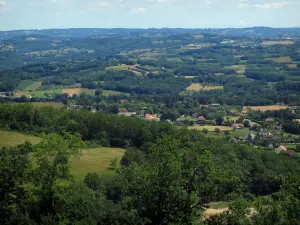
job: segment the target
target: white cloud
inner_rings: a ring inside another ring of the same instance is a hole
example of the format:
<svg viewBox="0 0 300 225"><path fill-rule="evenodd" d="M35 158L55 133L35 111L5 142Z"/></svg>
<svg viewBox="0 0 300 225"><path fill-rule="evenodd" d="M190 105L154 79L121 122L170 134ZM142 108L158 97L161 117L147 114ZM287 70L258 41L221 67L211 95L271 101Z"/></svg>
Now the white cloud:
<svg viewBox="0 0 300 225"><path fill-rule="evenodd" d="M254 6L255 8L264 9L279 8L281 8L287 4L287 2L264 2L266 3L255 4Z"/></svg>
<svg viewBox="0 0 300 225"><path fill-rule="evenodd" d="M109 3L107 2L100 2L99 1L98 6L103 7L109 6Z"/></svg>
<svg viewBox="0 0 300 225"><path fill-rule="evenodd" d="M0 12L3 12L5 7L7 4L5 1L0 1Z"/></svg>
<svg viewBox="0 0 300 225"><path fill-rule="evenodd" d="M245 3L241 3L237 6L240 8L248 8L249 4Z"/></svg>
<svg viewBox="0 0 300 225"><path fill-rule="evenodd" d="M143 13L146 11L146 8L145 8L139 7L141 8L133 8L132 7L131 12L136 13L138 14Z"/></svg>

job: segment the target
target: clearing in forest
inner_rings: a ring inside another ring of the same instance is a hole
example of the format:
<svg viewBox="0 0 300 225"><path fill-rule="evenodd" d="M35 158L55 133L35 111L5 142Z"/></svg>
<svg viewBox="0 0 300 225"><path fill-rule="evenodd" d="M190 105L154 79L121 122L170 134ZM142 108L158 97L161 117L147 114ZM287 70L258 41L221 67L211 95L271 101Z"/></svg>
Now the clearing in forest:
<svg viewBox="0 0 300 225"><path fill-rule="evenodd" d="M246 113L247 113L249 108L250 109L257 111L262 111L262 112L270 110L271 111L276 111L278 110L290 108L289 106L281 105L271 105L267 106L245 106L243 107L243 111L241 112Z"/></svg>
<svg viewBox="0 0 300 225"><path fill-rule="evenodd" d="M229 67L225 67L228 68L235 70L238 74L244 74L245 73L246 65L233 65Z"/></svg>
<svg viewBox="0 0 300 225"><path fill-rule="evenodd" d="M117 165L115 166L119 167L120 161L123 156L125 152L125 150L120 148L113 148L99 147L101 148L96 148L86 149L82 150L82 153L80 157L72 157L70 161L71 171L72 175L74 175L75 179L78 180L83 181L88 172L92 173L94 172L100 174L112 174L116 171L109 169L110 165L110 161L114 159L115 157L117 160Z"/></svg>
<svg viewBox="0 0 300 225"><path fill-rule="evenodd" d="M218 128L222 131L232 130L232 128L228 126L219 126L207 125L203 126L197 125L192 126L188 127L188 129L200 130L207 129L209 131L215 131L216 128Z"/></svg>
<svg viewBox="0 0 300 225"><path fill-rule="evenodd" d="M291 62L292 60L290 56L282 56L284 57L271 58L267 58L264 60L272 60L274 62L280 63Z"/></svg>
<svg viewBox="0 0 300 225"><path fill-rule="evenodd" d="M85 93L89 95L93 95L95 94L95 90L90 89L86 88L66 88L68 89L63 89L62 91L63 95L64 93L71 97L72 96L75 94L78 95L82 93Z"/></svg>
<svg viewBox="0 0 300 225"><path fill-rule="evenodd" d="M261 46L262 45L263 46L278 45L291 45L295 43L295 42L289 40L285 40L283 41L266 41L262 42Z"/></svg>
<svg viewBox="0 0 300 225"><path fill-rule="evenodd" d="M194 83L192 84L188 87L185 89L188 91L201 91L218 90L222 90L223 88L224 87L219 85L205 84L198 83Z"/></svg>
<svg viewBox="0 0 300 225"><path fill-rule="evenodd" d="M19 145L20 144L24 144L26 140L27 141L31 142L33 144L37 144L40 140L40 138L35 136L29 135L24 134L16 132L0 131L0 147L7 146L5 147L10 147Z"/></svg>

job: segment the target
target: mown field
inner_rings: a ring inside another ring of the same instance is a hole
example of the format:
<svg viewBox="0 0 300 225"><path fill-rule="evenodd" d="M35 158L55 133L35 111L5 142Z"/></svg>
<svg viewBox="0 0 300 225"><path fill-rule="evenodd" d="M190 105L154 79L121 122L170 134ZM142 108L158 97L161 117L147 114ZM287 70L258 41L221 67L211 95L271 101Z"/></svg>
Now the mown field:
<svg viewBox="0 0 300 225"><path fill-rule="evenodd" d="M192 125L194 126L189 126L188 129L200 130L207 129L209 131L213 131L217 128L219 128L221 131L232 130L232 128L228 126L220 126L206 125L202 126L198 125Z"/></svg>
<svg viewBox="0 0 300 225"><path fill-rule="evenodd" d="M283 41L263 41L261 45L263 46L278 45L291 45L295 43L295 42L289 40L285 40Z"/></svg>
<svg viewBox="0 0 300 225"><path fill-rule="evenodd" d="M119 163L125 152L125 150L124 149L116 148L108 148L103 147L99 148L83 149L82 154L80 157L75 157L71 158L70 164L71 166L71 172L74 176L76 180L83 180L88 172L95 172L99 174L112 174L116 172L112 170L109 170L110 160L117 158L118 164L119 167Z"/></svg>
<svg viewBox="0 0 300 225"><path fill-rule="evenodd" d="M225 68L233 69L239 74L244 74L245 73L246 65L233 65L229 67L227 67Z"/></svg>
<svg viewBox="0 0 300 225"><path fill-rule="evenodd" d="M264 60L272 60L273 62L282 63L291 62L292 60L290 56L282 56L284 57L272 58L267 58Z"/></svg>
<svg viewBox="0 0 300 225"><path fill-rule="evenodd" d="M62 93L64 94L68 94L69 96L73 96L74 94L78 95L82 93L84 93L88 95L95 95L95 90L86 88L65 88L67 89L62 89Z"/></svg>
<svg viewBox="0 0 300 225"><path fill-rule="evenodd" d="M110 160L117 158L117 165L119 168L119 163L125 152L125 149L115 148L109 148L102 147L96 148L86 149L82 150L82 154L78 157L72 157L70 161L71 171L74 176L76 180L83 180L88 172L95 172L101 174L112 174L116 172L109 169ZM25 143L25 141L30 141L33 145L39 143L40 139L39 137L24 134L16 132L0 131L0 147L12 147L21 144Z"/></svg>
<svg viewBox="0 0 300 225"><path fill-rule="evenodd" d="M290 108L289 106L281 105L271 105L267 106L244 106L243 109L243 113L247 113L249 108L250 109L257 111L262 111L262 112L270 110L274 111L284 109Z"/></svg>
<svg viewBox="0 0 300 225"><path fill-rule="evenodd" d="M199 83L194 83L192 84L188 87L185 89L188 91L202 91L217 90L222 90L223 88L223 86L213 85L206 85Z"/></svg>
<svg viewBox="0 0 300 225"><path fill-rule="evenodd" d="M25 143L25 141L29 141L30 142L33 144L37 144L40 140L40 138L35 136L29 135L24 134L16 132L0 131L0 147L6 147L17 146L17 145Z"/></svg>

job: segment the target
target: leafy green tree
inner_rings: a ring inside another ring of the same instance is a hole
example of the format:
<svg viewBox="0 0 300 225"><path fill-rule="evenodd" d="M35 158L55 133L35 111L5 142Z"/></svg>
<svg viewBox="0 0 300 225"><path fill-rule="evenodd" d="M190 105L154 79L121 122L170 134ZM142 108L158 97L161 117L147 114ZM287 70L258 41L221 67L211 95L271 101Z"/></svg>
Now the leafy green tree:
<svg viewBox="0 0 300 225"><path fill-rule="evenodd" d="M97 190L100 186L101 184L101 180L98 174L96 173L88 173L85 178L84 180L84 184L85 183L87 187L91 188L93 190Z"/></svg>
<svg viewBox="0 0 300 225"><path fill-rule="evenodd" d="M220 128L215 128L215 130L214 130L217 135L219 135L221 131Z"/></svg>
<svg viewBox="0 0 300 225"><path fill-rule="evenodd" d="M111 159L109 163L109 169L112 170L116 170L118 165L118 158L114 157L116 158Z"/></svg>
<svg viewBox="0 0 300 225"><path fill-rule="evenodd" d="M210 131L208 129L204 128L203 130L202 128L202 133L206 134Z"/></svg>
<svg viewBox="0 0 300 225"><path fill-rule="evenodd" d="M72 177L70 171L69 160L71 156L77 156L79 153L79 148L83 146L82 142L78 137L69 135L65 135L65 137L55 134L49 134L43 138L41 142L37 146L36 144L34 155L36 161L36 165L33 171L34 176L33 181L36 187L39 197L40 195L41 214L55 214L56 210L55 200L56 196L56 192L59 187L59 182L62 180L70 180Z"/></svg>

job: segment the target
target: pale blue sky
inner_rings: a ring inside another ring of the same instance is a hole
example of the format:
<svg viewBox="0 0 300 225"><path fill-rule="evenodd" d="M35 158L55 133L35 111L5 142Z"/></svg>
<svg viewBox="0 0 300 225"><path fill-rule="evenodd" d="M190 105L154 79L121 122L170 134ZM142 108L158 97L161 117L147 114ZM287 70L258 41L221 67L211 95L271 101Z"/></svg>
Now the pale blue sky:
<svg viewBox="0 0 300 225"><path fill-rule="evenodd" d="M286 27L300 27L300 0L0 0L0 30L25 29L66 28L114 28L118 27L123 28L148 28L152 27L159 28L163 27L204 28L242 27L257 26Z"/></svg>

